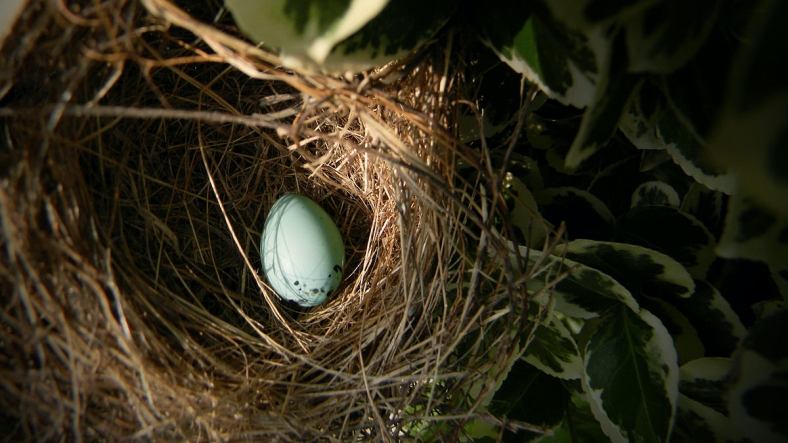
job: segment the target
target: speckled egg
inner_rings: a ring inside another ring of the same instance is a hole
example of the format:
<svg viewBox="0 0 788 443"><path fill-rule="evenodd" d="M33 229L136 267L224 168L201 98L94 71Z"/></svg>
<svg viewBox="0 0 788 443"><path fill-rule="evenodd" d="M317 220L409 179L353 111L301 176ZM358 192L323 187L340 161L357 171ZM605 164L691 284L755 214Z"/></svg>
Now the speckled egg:
<svg viewBox="0 0 788 443"><path fill-rule="evenodd" d="M330 217L319 205L307 197L297 194L287 194L278 199L272 207L264 225L260 248L263 270L268 281L280 297L306 307L315 306L325 301L337 288L341 282L345 255L344 246L339 230Z"/></svg>

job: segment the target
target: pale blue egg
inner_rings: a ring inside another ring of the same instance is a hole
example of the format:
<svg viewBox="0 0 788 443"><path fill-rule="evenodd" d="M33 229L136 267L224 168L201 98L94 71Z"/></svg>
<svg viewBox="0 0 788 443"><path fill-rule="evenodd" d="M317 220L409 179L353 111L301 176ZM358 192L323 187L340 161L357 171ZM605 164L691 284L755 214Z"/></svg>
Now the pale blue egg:
<svg viewBox="0 0 788 443"><path fill-rule="evenodd" d="M309 198L298 194L287 194L278 199L272 207L265 222L260 248L263 270L269 283L280 297L306 307L315 306L325 301L338 287L341 281L345 258L344 246L340 232L330 217L322 208Z"/></svg>

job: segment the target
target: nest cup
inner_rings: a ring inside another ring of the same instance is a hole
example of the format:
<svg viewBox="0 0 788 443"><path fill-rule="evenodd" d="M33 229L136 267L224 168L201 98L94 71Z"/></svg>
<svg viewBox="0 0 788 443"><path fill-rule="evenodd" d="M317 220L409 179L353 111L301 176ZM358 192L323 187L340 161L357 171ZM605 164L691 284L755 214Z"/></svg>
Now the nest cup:
<svg viewBox="0 0 788 443"><path fill-rule="evenodd" d="M457 72L446 70L447 35L419 56L358 77L337 78L280 69L277 57L238 38L232 20L213 2L194 2L182 8L162 0L83 2L31 2L2 49L2 168L0 172L2 322L0 437L43 441L64 436L92 440L142 439L328 441L393 439L426 434L456 438L477 406L467 389L512 355L509 328L483 319L503 317L512 294L502 279L489 280L481 293L469 275L493 275L503 264L482 264L472 258L483 242L484 221L496 215L496 205L479 203L486 198L454 168L461 159L479 167L482 156L457 143L450 130L460 94ZM258 248L266 213L277 198L290 191L310 196L332 216L345 240L348 261L342 286L322 306L298 311L283 304L261 276Z"/></svg>

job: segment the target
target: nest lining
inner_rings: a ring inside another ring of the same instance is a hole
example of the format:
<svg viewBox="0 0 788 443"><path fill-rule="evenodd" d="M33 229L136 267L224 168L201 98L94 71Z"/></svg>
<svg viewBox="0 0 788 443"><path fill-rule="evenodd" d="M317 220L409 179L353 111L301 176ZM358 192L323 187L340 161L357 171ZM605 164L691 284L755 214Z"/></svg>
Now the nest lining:
<svg viewBox="0 0 788 443"><path fill-rule="evenodd" d="M518 329L510 263L473 260L496 248L488 220L507 216L497 212L494 177L484 180L483 155L459 144L449 130L460 105L460 75L445 69L451 52L436 44L418 61L396 63L364 77L341 79L280 69L276 56L232 36L232 24L213 4L198 12L203 22L162 0L66 3L57 0L33 2L20 20L22 38L4 47L9 83L2 101L6 165L0 174L2 246L2 363L3 411L18 424L0 431L18 438L44 440L64 435L90 439L252 440L275 437L285 441L407 438L414 424L455 439L479 403L465 397L468 388L515 352L511 330ZM349 258L342 286L325 304L307 311L284 306L260 277L259 239L266 213L277 197L289 191L311 196L332 215L344 237ZM455 171L459 158L481 170L474 182ZM52 76L52 58L63 70Z"/></svg>

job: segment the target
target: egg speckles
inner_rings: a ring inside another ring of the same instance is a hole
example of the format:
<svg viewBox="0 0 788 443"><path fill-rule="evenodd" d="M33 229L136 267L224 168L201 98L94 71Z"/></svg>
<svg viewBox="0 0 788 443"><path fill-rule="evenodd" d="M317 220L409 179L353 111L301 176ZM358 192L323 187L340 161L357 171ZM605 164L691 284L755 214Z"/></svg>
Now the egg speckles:
<svg viewBox="0 0 788 443"><path fill-rule="evenodd" d="M309 198L298 194L287 194L278 199L272 207L264 225L260 249L264 273L269 283L281 297L306 307L315 306L321 303L336 290L341 281L345 255L343 242L339 230L326 212Z"/></svg>

